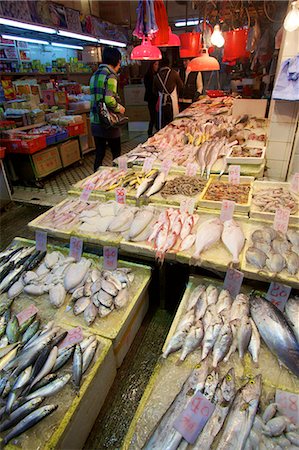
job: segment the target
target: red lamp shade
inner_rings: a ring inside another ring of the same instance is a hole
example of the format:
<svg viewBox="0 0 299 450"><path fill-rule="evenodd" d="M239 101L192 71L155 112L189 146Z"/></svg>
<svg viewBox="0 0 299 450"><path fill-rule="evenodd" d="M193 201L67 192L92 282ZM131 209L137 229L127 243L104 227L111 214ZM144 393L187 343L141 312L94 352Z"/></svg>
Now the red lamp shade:
<svg viewBox="0 0 299 450"><path fill-rule="evenodd" d="M249 57L250 52L246 51L246 47L248 34L248 29L237 29L231 31L223 32L223 37L224 35L225 41L224 46L223 61L234 61L240 58Z"/></svg>
<svg viewBox="0 0 299 450"><path fill-rule="evenodd" d="M162 56L161 52L158 47L152 45L150 41L146 36L142 40L142 44L137 46L132 50L130 58L133 60L161 60Z"/></svg>
<svg viewBox="0 0 299 450"><path fill-rule="evenodd" d="M189 33L184 33L180 35L181 46L180 51L180 57L182 58L186 58L195 57L200 55L200 49L202 48L201 41L201 34L197 32L187 32Z"/></svg>
<svg viewBox="0 0 299 450"><path fill-rule="evenodd" d="M181 44L180 38L176 34L172 33L171 27L167 27L169 28L169 34L168 41L169 42L165 43L160 42L160 40L157 35L151 40L152 44L161 47L171 47L180 46Z"/></svg>
<svg viewBox="0 0 299 450"><path fill-rule="evenodd" d="M195 58L190 61L187 67L187 70L192 72L193 71L197 72L200 71L207 71L220 70L220 66L219 63L216 58L209 56L207 49L202 49L201 52L200 56Z"/></svg>

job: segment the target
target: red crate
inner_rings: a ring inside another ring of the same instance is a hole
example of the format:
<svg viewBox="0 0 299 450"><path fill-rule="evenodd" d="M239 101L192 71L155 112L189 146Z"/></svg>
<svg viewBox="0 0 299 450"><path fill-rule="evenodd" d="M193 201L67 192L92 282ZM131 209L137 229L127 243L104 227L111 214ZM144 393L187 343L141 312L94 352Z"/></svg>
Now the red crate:
<svg viewBox="0 0 299 450"><path fill-rule="evenodd" d="M7 148L6 149L8 153L17 152L19 148L20 148L22 143L21 139L17 138L10 139L8 138L2 138L4 139L0 139L0 144Z"/></svg>
<svg viewBox="0 0 299 450"><path fill-rule="evenodd" d="M69 136L75 136L84 134L85 132L84 122L81 123L71 124L67 126L67 128Z"/></svg>
<svg viewBox="0 0 299 450"><path fill-rule="evenodd" d="M46 140L46 136L44 135L40 135L27 139L6 139L6 145L10 153L35 154L38 151L43 149L47 147ZM4 144L4 142L1 143Z"/></svg>
<svg viewBox="0 0 299 450"><path fill-rule="evenodd" d="M5 155L6 148L4 147L0 147L0 159L4 159Z"/></svg>

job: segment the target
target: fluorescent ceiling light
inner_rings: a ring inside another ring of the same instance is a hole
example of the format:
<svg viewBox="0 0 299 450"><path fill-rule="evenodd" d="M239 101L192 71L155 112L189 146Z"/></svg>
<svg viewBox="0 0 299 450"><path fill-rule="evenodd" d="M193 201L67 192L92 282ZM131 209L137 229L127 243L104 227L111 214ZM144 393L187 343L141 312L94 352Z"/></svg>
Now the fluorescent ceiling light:
<svg viewBox="0 0 299 450"><path fill-rule="evenodd" d="M26 23L24 23L13 20L2 18L0 18L0 24L18 28L29 30L46 33L49 34L55 34L56 30L52 28Z"/></svg>
<svg viewBox="0 0 299 450"><path fill-rule="evenodd" d="M62 30L58 30L58 34L62 36L76 39L83 40L84 40L97 43L98 41L98 39L94 37L81 34L74 33Z"/></svg>
<svg viewBox="0 0 299 450"><path fill-rule="evenodd" d="M192 20L187 20L187 26L192 26L197 25L199 24L199 20L197 19L190 19ZM179 22L175 22L175 26L178 27L185 27L186 25L186 21L177 21Z"/></svg>
<svg viewBox="0 0 299 450"><path fill-rule="evenodd" d="M98 39L98 42L101 44L114 46L121 47L126 47L126 44L122 42L111 40L102 39Z"/></svg>
<svg viewBox="0 0 299 450"><path fill-rule="evenodd" d="M71 45L68 44L54 43L52 41L51 45L53 46L67 48L81 50L85 49L81 46Z"/></svg>
<svg viewBox="0 0 299 450"><path fill-rule="evenodd" d="M41 40L26 38L21 37L17 36L9 35L1 35L3 39L11 40L22 41L37 44L49 45L49 42Z"/></svg>

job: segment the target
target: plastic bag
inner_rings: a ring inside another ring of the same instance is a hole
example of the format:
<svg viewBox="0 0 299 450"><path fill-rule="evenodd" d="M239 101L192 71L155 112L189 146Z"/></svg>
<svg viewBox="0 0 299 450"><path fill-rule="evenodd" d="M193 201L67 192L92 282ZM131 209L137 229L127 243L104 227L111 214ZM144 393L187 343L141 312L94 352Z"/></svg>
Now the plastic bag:
<svg viewBox="0 0 299 450"><path fill-rule="evenodd" d="M293 58L288 59L282 63L280 72L278 76L273 90L272 97L273 99L278 100L299 101L299 54Z"/></svg>

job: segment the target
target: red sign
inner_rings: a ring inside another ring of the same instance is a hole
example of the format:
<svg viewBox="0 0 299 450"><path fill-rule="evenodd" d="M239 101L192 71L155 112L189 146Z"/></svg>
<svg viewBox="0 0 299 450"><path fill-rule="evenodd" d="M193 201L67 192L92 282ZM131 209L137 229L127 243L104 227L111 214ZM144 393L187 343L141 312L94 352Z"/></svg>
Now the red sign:
<svg viewBox="0 0 299 450"><path fill-rule="evenodd" d="M37 250L43 252L47 250L47 233L48 232L36 230L38 231L35 231L36 249Z"/></svg>
<svg viewBox="0 0 299 450"><path fill-rule="evenodd" d="M161 171L164 172L165 176L167 176L169 172L172 165L172 160L167 159L163 161L161 167Z"/></svg>
<svg viewBox="0 0 299 450"><path fill-rule="evenodd" d="M118 166L120 170L125 170L126 172L127 168L127 157L125 156L120 156L118 159Z"/></svg>
<svg viewBox="0 0 299 450"><path fill-rule="evenodd" d="M223 200L222 202L220 218L221 221L224 222L233 218L234 210L235 206L235 202L233 201L227 200Z"/></svg>
<svg viewBox="0 0 299 450"><path fill-rule="evenodd" d="M79 343L83 340L83 337L82 328L78 326L79 327L73 328L72 328L68 333L63 341L59 344L59 348L61 349L75 345Z"/></svg>
<svg viewBox="0 0 299 450"><path fill-rule="evenodd" d="M237 270L232 268L228 268L224 281L224 289L228 290L230 293L232 297L236 297L239 294L241 286L243 281L244 275L243 273Z"/></svg>
<svg viewBox="0 0 299 450"><path fill-rule="evenodd" d="M71 237L70 240L70 247L69 256L73 257L77 261L79 261L81 259L83 247L83 240L76 237Z"/></svg>
<svg viewBox="0 0 299 450"><path fill-rule="evenodd" d="M142 169L144 173L146 173L150 172L153 166L153 165L155 158L151 157L146 157L148 158L145 158L143 166L143 169Z"/></svg>
<svg viewBox="0 0 299 450"><path fill-rule="evenodd" d="M240 166L238 165L230 165L228 170L229 182L230 183L235 185L240 184Z"/></svg>
<svg viewBox="0 0 299 450"><path fill-rule="evenodd" d="M297 194L299 194L299 173L295 173L292 177L291 181L290 186L291 191Z"/></svg>
<svg viewBox="0 0 299 450"><path fill-rule="evenodd" d="M199 167L197 163L188 163L186 166L186 176L195 176Z"/></svg>
<svg viewBox="0 0 299 450"><path fill-rule="evenodd" d="M21 325L37 313L38 313L38 309L35 305L31 304L31 305L16 315L17 319L18 319L19 325Z"/></svg>
<svg viewBox="0 0 299 450"><path fill-rule="evenodd" d="M91 182L88 182L83 191L80 197L80 200L84 201L88 201L90 195L95 186L95 184Z"/></svg>
<svg viewBox="0 0 299 450"><path fill-rule="evenodd" d="M120 204L125 204L126 202L126 189L122 187L115 189L115 194L116 202Z"/></svg>
<svg viewBox="0 0 299 450"><path fill-rule="evenodd" d="M267 300L274 304L276 307L282 311L284 311L285 305L289 297L292 288L289 286L275 282L271 282L271 283L266 296Z"/></svg>
<svg viewBox="0 0 299 450"><path fill-rule="evenodd" d="M106 270L114 270L117 268L118 256L118 249L115 247L108 246L104 246L103 249L103 255L104 259L103 268Z"/></svg>
<svg viewBox="0 0 299 450"><path fill-rule="evenodd" d="M280 390L276 390L275 402L278 404L278 409L279 413L283 415L288 417L291 421L293 423L298 427L299 425L299 398L298 394L288 392Z"/></svg>
<svg viewBox="0 0 299 450"><path fill-rule="evenodd" d="M191 444L193 444L204 427L206 423L214 411L215 407L202 393L198 391L192 398L189 402L187 406L174 422L173 427L183 436L185 440Z"/></svg>
<svg viewBox="0 0 299 450"><path fill-rule="evenodd" d="M273 228L277 231L286 234L288 229L289 220L290 214L290 209L288 208L278 208L276 211L274 219Z"/></svg>

